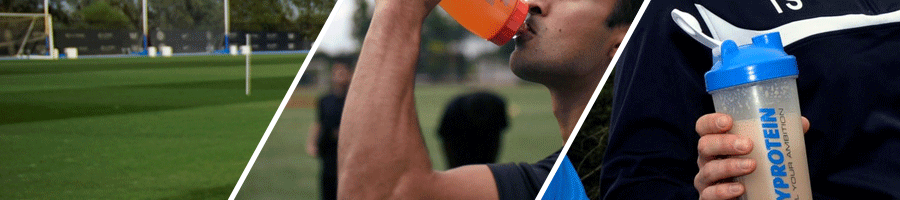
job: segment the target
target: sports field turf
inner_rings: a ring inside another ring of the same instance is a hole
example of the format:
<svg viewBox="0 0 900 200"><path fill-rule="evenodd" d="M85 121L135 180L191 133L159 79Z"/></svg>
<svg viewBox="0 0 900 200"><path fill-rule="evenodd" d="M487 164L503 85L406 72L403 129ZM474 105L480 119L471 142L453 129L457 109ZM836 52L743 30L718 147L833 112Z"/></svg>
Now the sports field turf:
<svg viewBox="0 0 900 200"><path fill-rule="evenodd" d="M159 58L128 58L39 61L0 61L0 186L0 199L223 199L228 197L302 63L305 55L253 55L253 92L251 97L244 96L244 57L218 56ZM313 104L320 91L300 88L271 135L239 197L268 198L315 199L318 195L318 160L304 153L303 145L308 125L314 118ZM526 85L496 90L506 97L511 108L511 126L505 137L500 162L534 162L559 149L562 145L556 122L552 115L548 91L540 86ZM446 168L435 132L439 116L453 95L467 91L467 86L417 86L417 104L422 128L436 168Z"/></svg>
<svg viewBox="0 0 900 200"><path fill-rule="evenodd" d="M312 90L297 90L274 129L239 194L237 199L318 199L318 171L320 167L317 159L304 153L304 144L309 123L315 120L315 101L320 92ZM563 141L560 136L557 123L552 114L549 93L543 86L526 85L522 86L496 89L498 93L505 97L510 108L510 128L506 131L499 161L503 163L514 162L534 162L544 158L562 147ZM447 169L436 131L440 117L447 103L457 94L469 91L469 87L440 85L434 86L419 85L416 89L416 101L422 130L433 161L435 169Z"/></svg>
<svg viewBox="0 0 900 200"><path fill-rule="evenodd" d="M38 61L0 61L0 186L0 199L168 199L227 198L301 65L305 55L253 55L253 91L250 97L244 96L244 57L212 56L157 58L127 58Z"/></svg>

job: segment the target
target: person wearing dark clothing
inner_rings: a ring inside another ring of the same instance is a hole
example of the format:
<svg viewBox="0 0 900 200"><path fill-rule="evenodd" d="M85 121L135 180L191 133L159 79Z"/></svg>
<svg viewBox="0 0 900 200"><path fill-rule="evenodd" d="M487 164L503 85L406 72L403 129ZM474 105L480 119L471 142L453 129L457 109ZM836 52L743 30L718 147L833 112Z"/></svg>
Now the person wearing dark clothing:
<svg viewBox="0 0 900 200"><path fill-rule="evenodd" d="M495 162L499 151L503 131L508 127L508 123L505 99L488 91L482 91L473 93L460 95L452 100L448 105L441 120L438 132L444 148L449 168L472 164L483 164Z"/></svg>
<svg viewBox="0 0 900 200"><path fill-rule="evenodd" d="M318 156L321 160L321 177L322 199L336 199L337 177L336 169L337 169L337 131L343 110L344 98L331 94L327 94L319 99L318 106L318 119L320 126L320 133L317 142Z"/></svg>
<svg viewBox="0 0 900 200"><path fill-rule="evenodd" d="M347 64L339 62L332 66L331 86L331 90L319 98L317 105L317 121L312 123L307 140L307 153L316 156L321 159L321 171L320 176L321 198L324 200L330 200L337 199L337 152L338 134L347 88L350 82L351 72Z"/></svg>
<svg viewBox="0 0 900 200"><path fill-rule="evenodd" d="M781 33L786 52L796 57L799 69L797 82L801 109L810 126L805 136L812 192L815 199L900 199L900 115L900 30L900 5L895 1L842 0L826 1L789 0L785 1L726 1L695 0L691 1L654 1L650 3L616 65L615 93L611 121L611 133L602 171L601 187L607 199L712 199L736 197L745 191L739 186L733 191L721 187L739 185L730 181L732 174L718 180L695 180L702 169L717 170L709 164L698 163L699 126L717 120L722 120L720 127L730 126L730 118L723 115L716 116L711 97L705 90L703 75L712 66L710 50L684 33L672 20L670 13L674 8L698 16L704 33L720 40L733 39L740 45L749 43L750 36L777 31ZM756 170L766 170L757 165Z"/></svg>

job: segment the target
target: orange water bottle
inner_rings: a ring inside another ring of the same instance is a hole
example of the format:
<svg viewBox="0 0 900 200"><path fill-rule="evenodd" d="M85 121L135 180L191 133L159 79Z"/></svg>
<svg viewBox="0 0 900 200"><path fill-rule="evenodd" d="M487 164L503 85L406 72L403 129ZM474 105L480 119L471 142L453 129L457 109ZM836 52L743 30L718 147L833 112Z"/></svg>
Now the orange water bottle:
<svg viewBox="0 0 900 200"><path fill-rule="evenodd" d="M525 20L528 10L528 5L522 0L443 0L439 5L460 24L471 32L498 45L502 45L509 41L516 33Z"/></svg>

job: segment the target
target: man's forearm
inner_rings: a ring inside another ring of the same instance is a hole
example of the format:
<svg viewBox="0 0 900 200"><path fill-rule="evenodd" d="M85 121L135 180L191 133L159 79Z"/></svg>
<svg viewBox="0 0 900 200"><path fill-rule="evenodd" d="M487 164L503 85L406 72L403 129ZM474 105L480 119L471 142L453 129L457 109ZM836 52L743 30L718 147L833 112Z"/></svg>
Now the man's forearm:
<svg viewBox="0 0 900 200"><path fill-rule="evenodd" d="M396 188L406 182L431 174L431 164L421 136L415 110L413 94L415 70L419 47L422 22L427 11L423 12L414 8L382 4L376 5L376 11L362 48L356 71L351 83L340 128L338 163L339 181L338 196L342 199L346 198L355 199L363 198L382 199L403 191Z"/></svg>

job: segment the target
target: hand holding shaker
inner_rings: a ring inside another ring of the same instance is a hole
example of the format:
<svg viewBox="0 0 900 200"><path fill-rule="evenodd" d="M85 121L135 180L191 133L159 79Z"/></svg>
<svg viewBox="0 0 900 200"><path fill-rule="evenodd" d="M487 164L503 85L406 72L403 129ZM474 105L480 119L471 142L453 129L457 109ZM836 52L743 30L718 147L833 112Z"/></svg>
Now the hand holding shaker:
<svg viewBox="0 0 900 200"><path fill-rule="evenodd" d="M748 154L740 157L754 159L758 166L751 174L736 178L746 187L745 193L740 199L811 199L806 151L801 119L796 81L798 71L795 57L784 52L779 32L774 32L753 37L751 44L738 47L733 40L725 40L720 47L721 53L715 57L712 69L705 74L707 91L712 95L716 112L731 115L735 122L729 133L747 136L753 141L753 150Z"/></svg>
<svg viewBox="0 0 900 200"><path fill-rule="evenodd" d="M523 24L528 12L528 5L522 0L443 0L439 5L452 17L466 29L475 34L498 45L502 45L508 42L516 33Z"/></svg>
<svg viewBox="0 0 900 200"><path fill-rule="evenodd" d="M760 35L752 38L752 43L738 47L734 41L728 40L721 42L702 34L698 20L689 14L675 9L671 13L675 23L691 37L713 50L713 67L705 75L707 92L712 95L716 112L730 115L734 121L730 134L737 134L749 137L754 145L750 154L736 157L753 159L756 163L756 169L750 174L736 178L746 188L745 193L739 198L744 200L771 199L796 199L801 200L812 199L807 160L796 81L799 73L795 57L784 52L780 34L776 32Z"/></svg>

